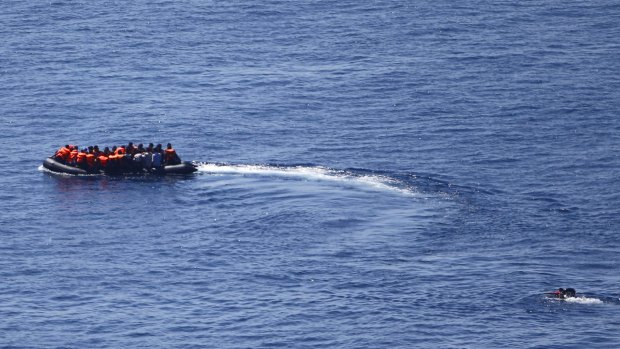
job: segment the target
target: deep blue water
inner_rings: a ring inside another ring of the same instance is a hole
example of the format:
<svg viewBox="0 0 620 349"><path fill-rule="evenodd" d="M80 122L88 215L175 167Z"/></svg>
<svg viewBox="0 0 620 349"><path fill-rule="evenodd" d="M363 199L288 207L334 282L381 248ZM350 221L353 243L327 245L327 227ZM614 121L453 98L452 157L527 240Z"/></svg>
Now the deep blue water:
<svg viewBox="0 0 620 349"><path fill-rule="evenodd" d="M570 2L533 0L524 2L295 1L6 1L0 11L0 172L0 348L620 348L620 180L620 6L614 1ZM53 175L40 169L41 161L64 143L111 145L129 142L172 142L184 159L202 163L199 173L185 177L70 177ZM581 297L571 302L546 299L543 294L559 287L575 287Z"/></svg>

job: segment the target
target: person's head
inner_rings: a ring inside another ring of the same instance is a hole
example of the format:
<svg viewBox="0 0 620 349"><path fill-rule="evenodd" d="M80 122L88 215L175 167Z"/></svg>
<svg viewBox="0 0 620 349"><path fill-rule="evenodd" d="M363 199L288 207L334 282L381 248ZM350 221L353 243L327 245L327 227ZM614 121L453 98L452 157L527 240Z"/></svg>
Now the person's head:
<svg viewBox="0 0 620 349"><path fill-rule="evenodd" d="M117 146L113 146L112 148L112 152L115 152L117 150Z"/></svg>
<svg viewBox="0 0 620 349"><path fill-rule="evenodd" d="M162 144L157 144L156 149L156 150L161 151L162 149Z"/></svg>
<svg viewBox="0 0 620 349"><path fill-rule="evenodd" d="M70 149L70 145L66 144L64 147L68 149Z"/></svg>
<svg viewBox="0 0 620 349"><path fill-rule="evenodd" d="M99 148L98 145L95 145L94 148L95 151L99 152Z"/></svg>
<svg viewBox="0 0 620 349"><path fill-rule="evenodd" d="M562 288L560 288L556 290L551 293L554 297L558 298L562 298L563 296L564 289Z"/></svg>
<svg viewBox="0 0 620 349"><path fill-rule="evenodd" d="M171 143L168 143L167 145L167 149L172 149L172 147Z"/></svg>
<svg viewBox="0 0 620 349"><path fill-rule="evenodd" d="M106 156L110 154L110 150L109 147L105 147L104 149L104 153Z"/></svg>

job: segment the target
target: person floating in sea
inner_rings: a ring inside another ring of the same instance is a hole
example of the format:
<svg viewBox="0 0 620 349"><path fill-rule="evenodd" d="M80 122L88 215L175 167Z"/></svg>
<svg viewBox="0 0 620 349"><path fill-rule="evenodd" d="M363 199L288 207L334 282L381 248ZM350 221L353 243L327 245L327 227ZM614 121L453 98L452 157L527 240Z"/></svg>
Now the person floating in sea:
<svg viewBox="0 0 620 349"><path fill-rule="evenodd" d="M576 291L574 288L570 288L564 289L565 288L560 288L552 292L544 293L550 297L555 298L563 299L576 297Z"/></svg>

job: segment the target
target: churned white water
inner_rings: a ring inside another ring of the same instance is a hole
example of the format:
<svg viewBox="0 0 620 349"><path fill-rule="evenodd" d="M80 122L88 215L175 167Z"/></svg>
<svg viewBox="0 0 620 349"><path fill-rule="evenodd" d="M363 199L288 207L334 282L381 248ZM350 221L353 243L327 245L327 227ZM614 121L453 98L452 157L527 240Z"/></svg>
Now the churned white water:
<svg viewBox="0 0 620 349"><path fill-rule="evenodd" d="M282 177L295 178L302 180L306 180L330 182L335 182L345 185L355 186L370 189L388 191L412 196L416 195L415 189L411 187L405 187L406 184L399 180L380 175L357 174L350 171L329 169L324 167L294 166L288 167L280 166L258 165L246 165L214 164L204 163L199 165L198 170L202 172L213 174L231 174Z"/></svg>

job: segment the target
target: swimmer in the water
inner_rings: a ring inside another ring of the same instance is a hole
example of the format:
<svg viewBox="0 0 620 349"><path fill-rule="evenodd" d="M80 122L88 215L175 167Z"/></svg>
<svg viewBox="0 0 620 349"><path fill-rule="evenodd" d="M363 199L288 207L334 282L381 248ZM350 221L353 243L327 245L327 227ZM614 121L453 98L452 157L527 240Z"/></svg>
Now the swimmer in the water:
<svg viewBox="0 0 620 349"><path fill-rule="evenodd" d="M555 298L564 299L569 298L576 297L576 290L573 288L566 288L568 289L559 288L559 289L553 292L545 293L548 295Z"/></svg>

